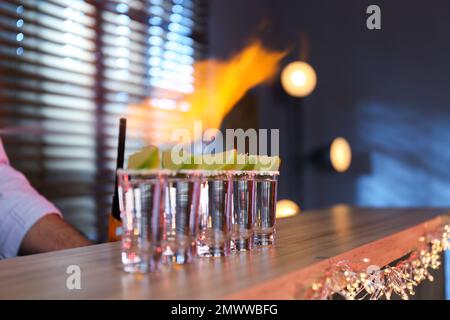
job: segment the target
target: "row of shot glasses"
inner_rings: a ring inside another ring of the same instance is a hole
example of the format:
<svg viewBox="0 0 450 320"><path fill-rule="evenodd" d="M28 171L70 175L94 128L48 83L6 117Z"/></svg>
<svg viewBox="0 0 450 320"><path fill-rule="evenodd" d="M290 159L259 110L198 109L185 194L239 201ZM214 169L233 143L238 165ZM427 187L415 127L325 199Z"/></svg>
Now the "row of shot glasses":
<svg viewBox="0 0 450 320"><path fill-rule="evenodd" d="M247 171L175 170L156 169L152 170L118 170L120 208L122 223L122 260L125 271L142 273L160 269L161 265L184 264L191 262L195 257L223 257L231 254L273 245L275 240L275 213L277 194L278 171Z"/></svg>

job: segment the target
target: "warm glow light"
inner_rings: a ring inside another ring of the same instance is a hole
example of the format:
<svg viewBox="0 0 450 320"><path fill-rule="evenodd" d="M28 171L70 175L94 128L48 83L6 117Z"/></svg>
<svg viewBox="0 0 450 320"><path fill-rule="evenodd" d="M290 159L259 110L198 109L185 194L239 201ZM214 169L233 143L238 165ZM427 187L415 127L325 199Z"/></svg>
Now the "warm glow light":
<svg viewBox="0 0 450 320"><path fill-rule="evenodd" d="M298 62L293 62L287 65L284 69L281 76L281 80L283 87L287 93L293 96L298 97L304 97L309 95L315 89L317 81L317 77L315 72L313 68L305 62L296 61Z"/></svg>
<svg viewBox="0 0 450 320"><path fill-rule="evenodd" d="M276 217L279 218L285 218L289 217L294 216L300 213L300 207L294 202L290 200L280 200L277 202L276 209Z"/></svg>
<svg viewBox="0 0 450 320"><path fill-rule="evenodd" d="M151 98L138 105L131 105L128 111L129 127L137 131L150 134L151 129L145 131L145 127L155 127L155 118L159 124L164 124L164 137L154 141L153 136L143 137L147 142L155 145L170 143L171 132L176 129L187 129L191 134L194 126L194 121L202 121L203 129L219 129L224 118L241 98L252 88L273 78L278 70L280 60L285 56L285 52L272 51L265 48L257 41L252 43L226 61L211 59L197 62L193 64L195 81L193 92L182 96L176 93L172 96L167 91L161 92L154 91L152 95L162 97L159 99ZM162 122L162 118L167 118L170 120ZM167 117L162 116L163 112L167 113ZM161 108L162 101L165 108ZM184 112L175 113L176 110ZM300 75L297 81L301 81ZM200 138L190 134L194 138Z"/></svg>
<svg viewBox="0 0 450 320"><path fill-rule="evenodd" d="M350 144L343 138L340 137L333 140L330 149L330 155L331 163L334 169L338 172L344 172L348 170L351 164L352 158L352 152Z"/></svg>

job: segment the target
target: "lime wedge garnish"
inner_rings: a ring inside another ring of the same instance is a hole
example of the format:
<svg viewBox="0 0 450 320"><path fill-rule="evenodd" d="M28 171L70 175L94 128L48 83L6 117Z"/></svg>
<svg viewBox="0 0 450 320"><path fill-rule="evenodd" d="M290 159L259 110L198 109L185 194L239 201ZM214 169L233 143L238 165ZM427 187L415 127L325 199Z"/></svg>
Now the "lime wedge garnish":
<svg viewBox="0 0 450 320"><path fill-rule="evenodd" d="M162 168L167 169L174 170L178 170L182 168L183 163L179 163L175 161L174 160L172 157L172 149L168 149L163 151L162 152Z"/></svg>
<svg viewBox="0 0 450 320"><path fill-rule="evenodd" d="M160 168L160 164L159 151L157 147L153 146L147 146L136 152L130 155L128 159L128 169L137 169L135 170L144 169L155 169Z"/></svg>
<svg viewBox="0 0 450 320"><path fill-rule="evenodd" d="M278 171L281 161L279 157L275 156L273 157L267 156L247 155L245 161L245 165L243 169L242 170L266 171Z"/></svg>
<svg viewBox="0 0 450 320"><path fill-rule="evenodd" d="M256 166L255 164L254 170L259 171L278 171L281 163L281 161L280 157L276 156L271 157L269 156L257 156Z"/></svg>
<svg viewBox="0 0 450 320"><path fill-rule="evenodd" d="M229 154L227 159L229 160L222 170L233 170L237 171L244 170L244 169L246 165L246 155L238 155L236 150L235 150L228 151Z"/></svg>
<svg viewBox="0 0 450 320"><path fill-rule="evenodd" d="M235 166L236 156L236 150L231 150L223 152L214 154L204 154L202 158L202 164L199 168L206 170L233 170L233 166Z"/></svg>
<svg viewBox="0 0 450 320"><path fill-rule="evenodd" d="M257 156L251 155L244 155L245 159L245 164L243 165L241 170L247 171L254 170L257 162Z"/></svg>
<svg viewBox="0 0 450 320"><path fill-rule="evenodd" d="M174 160L171 153L171 150L167 150L162 152L162 167L167 169L176 170L189 170L198 169L215 171L218 170L233 170L236 165L236 150L232 150L224 152L213 154L200 154L190 155L186 156L183 162L178 164Z"/></svg>
<svg viewBox="0 0 450 320"><path fill-rule="evenodd" d="M198 169L200 165L197 158L201 156L188 154L187 156L182 159L174 159L172 153L172 149L167 149L169 150L164 150L162 153L162 168L166 169L175 170L183 170Z"/></svg>
<svg viewBox="0 0 450 320"><path fill-rule="evenodd" d="M261 171L278 171L280 166L281 161L279 157L262 156L252 155L238 155L236 150L230 150L225 152L213 154L198 154L194 155L190 154L182 159L180 164L172 158L172 150L166 150L162 152L162 168L173 170L189 170L198 169L215 171L216 170L239 170L248 171L252 170Z"/></svg>
<svg viewBox="0 0 450 320"><path fill-rule="evenodd" d="M200 169L201 167L201 155L189 155L188 160L187 162L182 164L180 169L185 170L189 170Z"/></svg>

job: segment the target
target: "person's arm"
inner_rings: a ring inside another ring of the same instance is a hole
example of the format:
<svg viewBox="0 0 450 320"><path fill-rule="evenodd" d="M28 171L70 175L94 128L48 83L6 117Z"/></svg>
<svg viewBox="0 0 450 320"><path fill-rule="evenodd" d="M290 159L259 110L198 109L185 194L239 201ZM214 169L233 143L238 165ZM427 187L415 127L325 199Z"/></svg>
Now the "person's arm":
<svg viewBox="0 0 450 320"><path fill-rule="evenodd" d="M20 255L24 255L52 251L84 246L93 244L66 222L57 214L48 214L37 221L26 234L21 244L19 252Z"/></svg>
<svg viewBox="0 0 450 320"><path fill-rule="evenodd" d="M25 176L11 167L8 159L4 151L0 139L0 259L17 256L19 252L22 254L29 254L88 245L91 243L77 231L62 219L62 215L56 207L36 191L29 183Z"/></svg>

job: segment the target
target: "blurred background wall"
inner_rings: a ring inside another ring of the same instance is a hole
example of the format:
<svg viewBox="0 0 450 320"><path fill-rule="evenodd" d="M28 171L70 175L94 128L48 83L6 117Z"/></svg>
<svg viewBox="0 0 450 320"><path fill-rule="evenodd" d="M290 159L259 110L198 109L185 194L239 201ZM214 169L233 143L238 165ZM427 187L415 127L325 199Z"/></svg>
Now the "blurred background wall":
<svg viewBox="0 0 450 320"><path fill-rule="evenodd" d="M113 184L118 117L126 112L130 104L138 104L157 91L162 98L192 90L194 61L206 57L227 58L241 50L253 39L261 39L269 49L291 50L280 67L299 59L308 61L316 71L318 79L316 90L309 96L301 99L289 97L280 86L278 74L269 84L252 89L225 118L223 127L280 129L280 149L282 161L279 198L294 200L304 210L341 203L368 206L450 207L450 2L446 0L393 1L380 0L382 30L369 31L366 27L366 8L374 2L363 0L129 0L5 0L0 2L0 134L14 166L25 173L35 187L59 206L69 221L93 239L104 240ZM309 157L339 135L351 143L354 157L350 171L341 174L320 167ZM143 111L139 117L145 125L145 133L157 136L170 129L170 121L183 112L169 103L160 103L159 107ZM140 147L143 143L137 133L130 129L127 153Z"/></svg>
<svg viewBox="0 0 450 320"><path fill-rule="evenodd" d="M213 55L226 56L242 47L250 38L262 36L268 45L281 49L297 46L301 49L286 57L286 63L304 57L316 69L318 80L316 90L303 100L291 99L283 95L278 82L251 92L252 99L258 101L259 125L264 128L280 128L280 147L282 162L279 197L294 200L305 210L340 203L346 203L364 206L379 206L450 207L450 77L450 2L443 0L427 1L372 1L348 0L344 1L254 0L210 0L210 51ZM304 164L303 159L338 135L344 137L351 143L354 155L351 169L343 174L321 169L310 163ZM371 31L366 28L366 9L372 3L381 7L382 30ZM419 290L418 296L424 298L443 298L444 287L428 284ZM450 298L450 254L446 254L447 294ZM438 280L443 276L443 271L437 274Z"/></svg>
<svg viewBox="0 0 450 320"><path fill-rule="evenodd" d="M242 47L250 38L262 35L268 45L282 49L297 45L316 71L318 78L317 87L311 95L300 100L286 98L275 83L266 88L259 88L252 93L259 102L260 126L266 128L281 128L282 175L279 196L298 200L302 208L313 208L338 203L378 206L450 206L450 91L450 43L447 39L450 31L450 2L443 0L433 1L432 5L424 1L377 1L382 13L382 30L372 32L366 28L366 8L373 2L354 0L341 1L255 0L242 1L234 0L227 1L211 0L210 5L210 50L213 55L226 56ZM343 174L321 170L313 165L300 166L302 155L309 154L336 136L344 136L351 144L355 155L350 172ZM300 53L295 50L286 59L286 63L298 59Z"/></svg>
<svg viewBox="0 0 450 320"><path fill-rule="evenodd" d="M158 144L163 137L171 133L178 117L182 117L184 111L174 104L173 98L193 91L193 65L195 61L204 58L207 50L206 41L207 0L1 0L0 5L0 134L13 166L25 174L35 188L59 207L66 219L90 238L101 241L105 239L114 183L119 117L126 115L128 119L127 155L147 144ZM137 105L135 112L130 110Z"/></svg>

